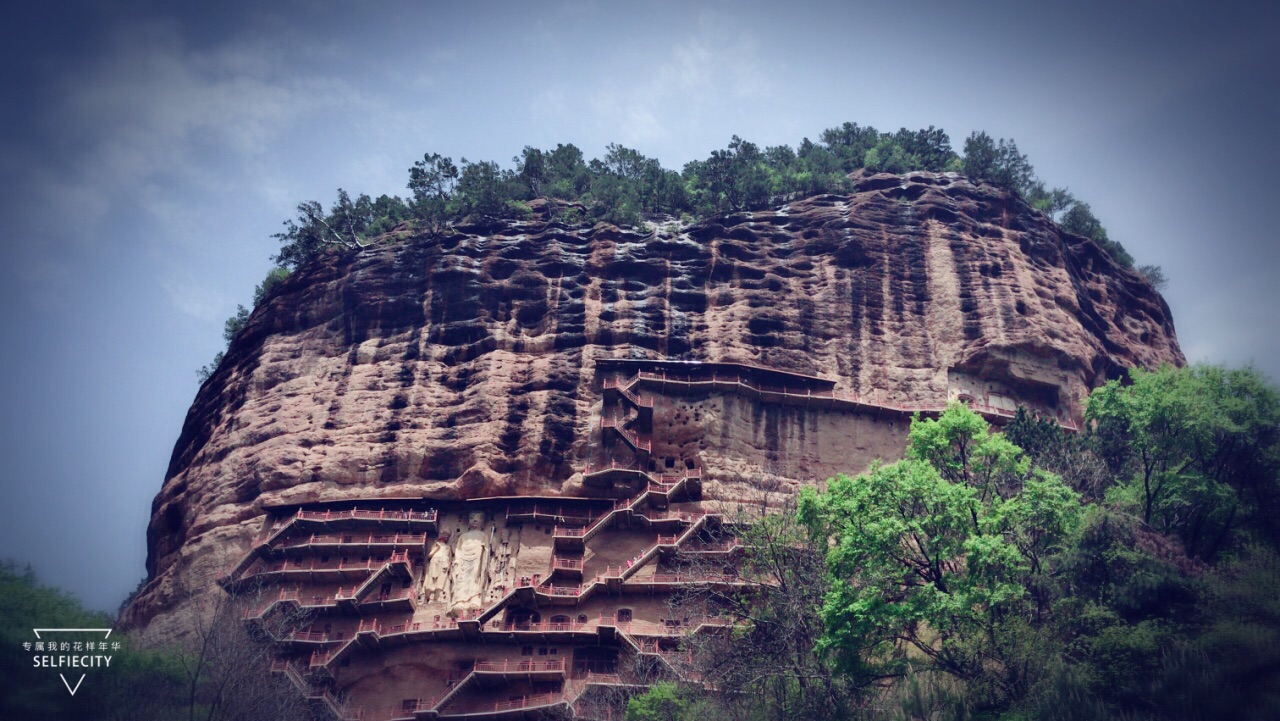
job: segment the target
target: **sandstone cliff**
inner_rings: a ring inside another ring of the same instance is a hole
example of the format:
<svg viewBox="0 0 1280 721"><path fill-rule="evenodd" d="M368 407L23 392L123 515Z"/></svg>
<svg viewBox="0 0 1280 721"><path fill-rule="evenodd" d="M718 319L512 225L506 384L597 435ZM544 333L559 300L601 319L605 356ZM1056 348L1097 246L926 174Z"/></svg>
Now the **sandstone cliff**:
<svg viewBox="0 0 1280 721"><path fill-rule="evenodd" d="M862 176L853 194L802 199L775 210L721 217L683 228L668 224L648 233L601 225L574 228L536 219L493 227L460 227L445 239L408 239L318 260L288 279L257 309L191 407L153 511L148 534L150 581L129 609L125 620L160 636L182 632L179 588L203 588L250 548L268 506L340 499L598 495L581 475L587 464L618 460L616 450L600 441L600 360L617 358L715 361L748 364L826 379L837 391L887 406L933 406L958 397L997 409L1023 404L1068 423L1079 421L1082 396L1126 367L1182 362L1167 305L1142 277L1118 266L1090 240L1066 234L1010 194L949 173ZM731 395L659 407L653 423L670 431L652 453L656 469L697 456L708 501L741 499L762 486L785 490L900 453L905 425L900 417L861 421L754 402Z"/></svg>

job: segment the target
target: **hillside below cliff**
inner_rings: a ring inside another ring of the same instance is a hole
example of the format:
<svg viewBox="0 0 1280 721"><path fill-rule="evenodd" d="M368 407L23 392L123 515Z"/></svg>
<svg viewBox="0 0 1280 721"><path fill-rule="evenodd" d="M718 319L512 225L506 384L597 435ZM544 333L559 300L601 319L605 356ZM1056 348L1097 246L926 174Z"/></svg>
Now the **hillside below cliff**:
<svg viewBox="0 0 1280 721"><path fill-rule="evenodd" d="M1079 423L1088 391L1129 368L1183 363L1168 307L1142 276L1119 265L1091 240L1064 232L1012 193L953 174L863 175L850 195L820 195L769 210L720 216L687 226L667 222L640 231L611 225L569 226L539 218L482 226L459 225L441 237L404 237L357 251L323 255L280 283L256 310L190 408L148 527L148 583L126 612L125 621L163 635L181 632L182 598L207 585L250 547L266 508L361 497L461 500L495 496L592 496L582 477L587 464L614 461L598 440L600 365L606 359L693 361L739 364L824 379L837 391L888 407L933 407L958 399L999 410L1025 406L1068 425ZM906 424L899 420L855 431L805 411L723 403L669 411L670 429L690 428L665 459L698 455L708 499L723 502L746 498L758 487L791 489L901 453Z"/></svg>

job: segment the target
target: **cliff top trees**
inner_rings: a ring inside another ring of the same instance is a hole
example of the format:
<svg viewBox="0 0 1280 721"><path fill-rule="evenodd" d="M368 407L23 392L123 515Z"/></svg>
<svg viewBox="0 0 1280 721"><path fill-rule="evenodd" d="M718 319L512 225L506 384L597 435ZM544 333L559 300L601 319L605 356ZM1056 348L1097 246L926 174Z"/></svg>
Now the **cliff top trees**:
<svg viewBox="0 0 1280 721"><path fill-rule="evenodd" d="M1065 187L1046 190L1044 183L1035 176L1034 170L1026 155L1021 153L1012 139L995 141L985 131L975 131L966 140L962 169L972 179L984 180L1013 190L1021 195L1034 207L1046 213L1067 231L1090 238L1107 251L1114 260L1126 268L1134 268L1134 260L1120 242L1110 239L1105 229L1088 204L1076 200ZM1142 273L1155 285L1158 280L1162 286L1164 277L1157 266L1143 266L1150 271Z"/></svg>
<svg viewBox="0 0 1280 721"><path fill-rule="evenodd" d="M1135 260L1120 243L1109 238L1107 232L1100 222L1092 212L1091 207L1086 203L1074 201L1062 216L1060 224L1063 229L1073 233L1091 238L1109 253L1115 261L1128 268L1132 268Z"/></svg>
<svg viewBox="0 0 1280 721"><path fill-rule="evenodd" d="M450 158L446 158L434 153L427 153L409 169L410 177L408 188L413 194L408 206L415 217L426 232L433 236L443 231L449 218L449 206L458 182L459 171Z"/></svg>
<svg viewBox="0 0 1280 721"><path fill-rule="evenodd" d="M569 143L545 150L526 145L507 169L491 161L454 161L436 153L427 153L409 169L409 200L384 195L374 200L364 194L353 199L340 188L337 201L327 210L316 200L297 205L298 218L285 221L286 230L273 236L283 244L275 261L292 269L327 248L356 249L407 220L433 237L463 217L522 218L530 212L523 202L542 197L566 202L550 206L554 213L572 204L571 222L601 220L626 225L638 224L641 214L700 215L763 209L793 198L848 190L848 175L856 171L893 172L962 170L971 177L1011 188L1070 230L1093 238L1126 267L1133 261L1107 234L1089 208L1061 187L1047 190L1013 140L994 140L986 132L975 132L966 140L963 157L954 153L947 132L936 127L886 132L851 122L823 131L817 144L805 138L796 149L784 145L764 148L734 135L726 147L685 165L680 172L664 168L658 160L616 143L607 146L603 157L587 161L580 149Z"/></svg>
<svg viewBox="0 0 1280 721"><path fill-rule="evenodd" d="M1026 155L1019 152L1015 142L1011 139L995 141L984 131L975 131L966 140L964 149L963 172L971 178L985 180L1017 191L1025 195L1032 185L1034 173Z"/></svg>
<svg viewBox="0 0 1280 721"><path fill-rule="evenodd" d="M295 269L327 248L356 249L364 247L369 239L390 230L408 217L408 209L400 198L384 195L375 200L363 193L353 200L345 190L338 188L338 200L326 211L318 201L304 201L297 205L297 218L284 221L285 231L271 236L281 242L281 248L273 259L277 265L290 269Z"/></svg>

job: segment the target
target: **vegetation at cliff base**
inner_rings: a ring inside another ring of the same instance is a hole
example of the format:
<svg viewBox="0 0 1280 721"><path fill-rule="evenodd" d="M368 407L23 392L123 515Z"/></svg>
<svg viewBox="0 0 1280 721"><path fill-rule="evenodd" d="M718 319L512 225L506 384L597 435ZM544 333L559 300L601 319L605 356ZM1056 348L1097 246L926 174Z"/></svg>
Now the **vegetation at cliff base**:
<svg viewBox="0 0 1280 721"><path fill-rule="evenodd" d="M33 570L7 561L0 564L0 640L6 649L0 658L0 719L30 721L66 721L70 719L93 719L105 721L311 721L316 718L309 705L287 681L266 673L268 659L276 650L270 638L250 632L241 622L240 608L223 594L202 596L186 636L163 645L145 646L125 633L111 633L109 648L97 652L62 646L57 651L38 649L37 645L58 641L50 632L37 639L32 629L110 629L117 625L109 614L87 610L74 597L40 583ZM36 668L32 658L50 653L110 655L111 663L85 670L83 680L77 683L81 672L64 674L76 692L69 693L56 668ZM62 637L69 644L86 641L85 634Z"/></svg>
<svg viewBox="0 0 1280 721"><path fill-rule="evenodd" d="M770 208L794 199L852 190L849 174L860 172L952 171L1011 190L1058 223L1066 231L1091 238L1123 267L1134 268L1134 260L1119 241L1112 239L1089 205L1077 199L1065 188L1047 186L1012 139L995 139L980 131L970 134L957 154L946 131L935 127L889 132L850 122L822 131L817 142L804 138L795 148L785 145L763 147L734 135L726 147L712 151L705 159L690 161L679 171L662 167L659 160L617 144L607 145L604 156L588 160L582 150L570 143L544 149L527 146L504 167L493 161L455 160L429 152L408 169L408 197L353 195L342 189L327 210L318 200L301 201L282 231L271 236L280 243L274 268L255 294L255 308L273 283L326 250L356 250L384 238L417 235L440 236L459 224L482 227L495 220L518 220L531 217L531 203L540 202L552 221L570 226L601 222L637 227L644 217L668 216L688 221L728 213ZM240 305L223 332L228 343L244 325L252 309ZM1137 268L1159 290L1166 280L1159 266L1145 265ZM222 360L222 353L196 373L205 382Z"/></svg>
<svg viewBox="0 0 1280 721"><path fill-rule="evenodd" d="M56 674L47 669L34 668L30 653L24 650L23 644L36 641L32 628L109 628L111 620L107 614L97 613L84 609L78 601L66 593L40 584L32 568L19 566L12 562L2 562L0 566L0 642L4 649L0 659L0 718L11 719L55 720L86 717L92 707L86 697L74 698L63 689Z"/></svg>
<svg viewBox="0 0 1280 721"><path fill-rule="evenodd" d="M1023 411L999 434L964 406L953 405L937 419L913 421L904 459L802 491L797 510L767 522L790 533L746 533L747 564L769 589L744 601L726 594L722 604L739 629L731 643L689 646L713 692L694 684L656 689L631 701L628 720L790 719L1067 721L1072 719L1179 720L1280 718L1280 407L1280 395L1255 371L1196 366L1133 372L1096 390L1088 401L1089 428L1077 436ZM761 564L780 554L790 559L760 574Z"/></svg>

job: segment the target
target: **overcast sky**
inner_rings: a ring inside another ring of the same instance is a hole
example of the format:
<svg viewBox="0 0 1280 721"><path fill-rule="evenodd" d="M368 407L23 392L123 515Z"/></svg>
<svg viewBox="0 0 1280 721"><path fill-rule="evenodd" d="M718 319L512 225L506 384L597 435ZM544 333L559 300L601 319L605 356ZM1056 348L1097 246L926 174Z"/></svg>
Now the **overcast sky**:
<svg viewBox="0 0 1280 721"><path fill-rule="evenodd" d="M573 142L594 158L611 142L624 143L675 168L725 145L734 133L763 145L796 144L846 120L888 129L942 126L957 148L974 128L1015 139L1048 184L1069 186L1142 263L1163 265L1180 342L1188 358L1238 365L1250 362L1280 379L1280 335L1276 331L1280 246L1275 240L1280 117L1280 16L1275 3L1163 2L1117 3L959 2L697 3L429 3L218 2L202 4L103 2L23 3L0 23L0 229L6 257L1 265L0 556L32 563L45 581L71 590L94 608L113 609L143 574L148 513L197 385L195 371L222 347L221 325L269 269L275 233L300 199L334 200L336 191L403 194L409 166L425 152L506 162L524 146Z"/></svg>

